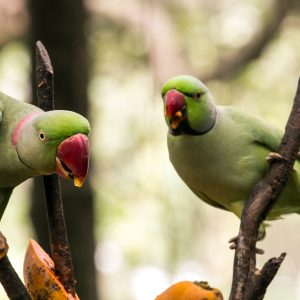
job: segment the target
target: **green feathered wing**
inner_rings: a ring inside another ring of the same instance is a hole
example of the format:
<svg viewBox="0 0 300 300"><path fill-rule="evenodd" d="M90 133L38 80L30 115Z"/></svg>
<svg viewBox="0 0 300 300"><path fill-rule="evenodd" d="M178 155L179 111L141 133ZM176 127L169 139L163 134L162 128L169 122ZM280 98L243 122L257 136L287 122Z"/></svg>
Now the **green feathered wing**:
<svg viewBox="0 0 300 300"><path fill-rule="evenodd" d="M176 136L168 134L168 144L170 159L179 175L197 196L212 206L231 211L240 218L246 198L251 190L267 171L268 165L266 158L269 153L277 151L282 137L282 132L271 126L263 120L255 116L240 111L231 107L219 107L217 109L217 118L216 123L210 131L202 135L182 135ZM283 214L291 213L300 211L300 193L299 189L300 183L299 179L300 169L299 161L297 161L290 179L278 201L269 215L268 219L277 219Z"/></svg>
<svg viewBox="0 0 300 300"><path fill-rule="evenodd" d="M20 161L12 144L11 139L12 132L15 127L22 117L29 113L42 110L32 105L13 99L2 93L0 93L0 221L13 190L16 185L15 182L21 182L25 178L27 174L22 174L24 167ZM8 182L12 182L12 184L8 184ZM11 172L7 172L9 169Z"/></svg>
<svg viewBox="0 0 300 300"><path fill-rule="evenodd" d="M0 221L4 212L10 197L13 190L13 188L0 188ZM0 129L1 127L3 112L3 103L0 97ZM1 137L0 135L0 139L1 141ZM1 154L4 155L4 153Z"/></svg>
<svg viewBox="0 0 300 300"><path fill-rule="evenodd" d="M0 221L4 212L10 197L13 190L13 188L3 188L1 189L0 190ZM1 127L2 115L3 115L1 109L0 111L0 125Z"/></svg>

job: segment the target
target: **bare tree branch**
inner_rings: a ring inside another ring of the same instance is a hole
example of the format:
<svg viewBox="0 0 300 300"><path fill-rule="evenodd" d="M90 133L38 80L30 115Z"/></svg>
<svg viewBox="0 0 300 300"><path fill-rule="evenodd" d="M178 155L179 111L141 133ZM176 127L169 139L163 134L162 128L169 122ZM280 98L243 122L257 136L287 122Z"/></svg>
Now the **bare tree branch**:
<svg viewBox="0 0 300 300"><path fill-rule="evenodd" d="M71 254L67 236L66 226L64 216L59 180L57 174L53 174L51 175L43 176L46 200L51 250L55 268L55 272L64 286L66 290L75 296L75 281ZM53 69L50 59L46 50L41 42L37 42L36 47L36 78L38 102L39 107L46 111L53 110L54 108L54 98Z"/></svg>
<svg viewBox="0 0 300 300"><path fill-rule="evenodd" d="M7 254L9 246L8 245L6 239L0 231L0 281L5 290L5 291L10 300L30 300L31 298L26 288L11 264Z"/></svg>
<svg viewBox="0 0 300 300"><path fill-rule="evenodd" d="M247 283L247 289L245 290L245 294L244 299L249 299L260 300L264 298L266 291L267 288L277 273L277 272L281 265L286 255L287 254L283 253L277 258L272 258L267 261L263 267L261 271L257 270L253 271L249 280L250 280L248 285Z"/></svg>
<svg viewBox="0 0 300 300"><path fill-rule="evenodd" d="M236 250L235 254L233 278L230 300L249 300L262 299L262 295L276 273L285 255L284 253L278 258L273 259L265 265L259 276L255 267L255 250L259 227L275 203L288 180L298 153L300 145L300 80L299 80L292 110L278 151L283 159L271 162L270 168L265 176L254 188L247 200L242 215ZM256 298L251 293L261 296Z"/></svg>

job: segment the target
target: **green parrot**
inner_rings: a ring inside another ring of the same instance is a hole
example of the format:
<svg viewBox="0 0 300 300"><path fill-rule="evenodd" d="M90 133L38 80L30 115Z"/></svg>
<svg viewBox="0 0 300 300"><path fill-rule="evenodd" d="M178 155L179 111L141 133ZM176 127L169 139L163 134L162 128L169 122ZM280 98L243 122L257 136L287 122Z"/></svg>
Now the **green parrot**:
<svg viewBox="0 0 300 300"><path fill-rule="evenodd" d="M46 112L33 105L16 100L0 92L0 220L3 214L14 187L31 177L51 174L56 172L60 177L74 179L74 186L81 187L87 175L88 169L89 152L88 135L90 130L90 126L88 120L79 114L69 111L57 110Z"/></svg>
<svg viewBox="0 0 300 300"><path fill-rule="evenodd" d="M268 169L268 160L281 158L277 152L283 132L272 126L259 117L240 111L232 107L215 105L213 98L208 89L202 82L192 76L180 75L169 80L163 85L161 94L164 101L164 108L165 120L169 129L168 134L168 147L170 160L178 174L191 190L201 199L212 206L233 212L237 217L241 217L245 201L254 185L261 179ZM271 220L280 218L283 214L300 213L300 163L297 159L289 181L280 197L266 219ZM264 235L264 229L260 228L260 240Z"/></svg>

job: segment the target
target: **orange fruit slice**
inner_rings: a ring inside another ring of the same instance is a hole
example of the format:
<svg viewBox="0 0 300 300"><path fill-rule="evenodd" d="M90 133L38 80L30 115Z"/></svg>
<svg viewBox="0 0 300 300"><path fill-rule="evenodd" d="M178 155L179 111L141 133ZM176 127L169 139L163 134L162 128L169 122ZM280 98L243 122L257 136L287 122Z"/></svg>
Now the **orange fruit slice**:
<svg viewBox="0 0 300 300"><path fill-rule="evenodd" d="M29 293L33 300L37 299L60 300L80 300L76 294L74 298L74 296L66 291L64 287L59 280L59 279L55 274L54 262L52 260L48 255L39 245L39 244L32 239L30 239L25 256L23 268L23 273L25 284Z"/></svg>
<svg viewBox="0 0 300 300"><path fill-rule="evenodd" d="M222 292L218 289L210 287L207 282L202 281L198 282L185 281L181 281L176 283L171 286L161 294L154 299L157 300L223 300Z"/></svg>

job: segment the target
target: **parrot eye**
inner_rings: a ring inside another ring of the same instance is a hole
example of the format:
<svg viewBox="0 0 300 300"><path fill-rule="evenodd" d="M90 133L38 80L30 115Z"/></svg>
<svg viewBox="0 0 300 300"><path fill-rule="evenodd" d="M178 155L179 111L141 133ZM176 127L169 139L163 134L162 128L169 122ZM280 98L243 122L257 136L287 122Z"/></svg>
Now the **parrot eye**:
<svg viewBox="0 0 300 300"><path fill-rule="evenodd" d="M43 141L46 139L45 133L42 131L40 131L39 134L39 138L42 142Z"/></svg>
<svg viewBox="0 0 300 300"><path fill-rule="evenodd" d="M199 100L201 96L201 93L197 92L199 93L194 94L194 99Z"/></svg>

